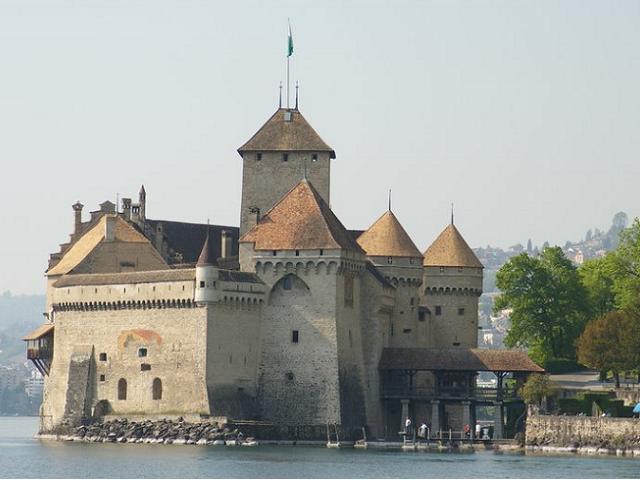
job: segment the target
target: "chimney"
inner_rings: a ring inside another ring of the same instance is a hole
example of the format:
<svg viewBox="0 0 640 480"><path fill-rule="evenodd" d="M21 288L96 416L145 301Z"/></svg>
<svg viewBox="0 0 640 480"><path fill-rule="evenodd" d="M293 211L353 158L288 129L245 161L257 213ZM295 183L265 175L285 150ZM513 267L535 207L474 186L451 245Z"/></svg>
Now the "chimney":
<svg viewBox="0 0 640 480"><path fill-rule="evenodd" d="M115 240L115 226L117 219L117 215L105 215L105 242L111 242Z"/></svg>
<svg viewBox="0 0 640 480"><path fill-rule="evenodd" d="M77 235L81 232L82 226L82 212L83 206L78 200L72 207L74 211L74 234Z"/></svg>
<svg viewBox="0 0 640 480"><path fill-rule="evenodd" d="M247 227L247 231L257 224L260 220L260 211L259 207L255 206L251 206L250 208L249 206L249 218Z"/></svg>
<svg viewBox="0 0 640 480"><path fill-rule="evenodd" d="M162 255L163 255L163 251L164 233L163 224L159 221L156 226L155 239L155 246L157 251Z"/></svg>
<svg viewBox="0 0 640 480"><path fill-rule="evenodd" d="M221 230L221 258L225 259L231 256L232 248L231 250L232 242L232 238L230 234L225 230Z"/></svg>
<svg viewBox="0 0 640 480"><path fill-rule="evenodd" d="M123 198L122 201L122 210L124 217L127 221L131 221L131 198Z"/></svg>
<svg viewBox="0 0 640 480"><path fill-rule="evenodd" d="M146 191L144 187L144 185L142 185L139 194L139 218L141 222L144 222L146 218Z"/></svg>

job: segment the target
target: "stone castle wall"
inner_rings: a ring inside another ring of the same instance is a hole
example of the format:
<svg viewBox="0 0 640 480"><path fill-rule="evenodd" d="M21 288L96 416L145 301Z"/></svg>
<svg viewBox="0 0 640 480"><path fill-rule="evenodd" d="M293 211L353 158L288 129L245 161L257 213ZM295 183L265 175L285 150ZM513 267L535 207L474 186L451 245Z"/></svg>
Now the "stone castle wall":
<svg viewBox="0 0 640 480"><path fill-rule="evenodd" d="M262 419L285 425L325 425L330 422L340 424L340 408L335 299L337 286L335 272L336 266L324 261L319 267L301 267L288 272L283 263L266 263L257 269L257 273L270 287L269 299L263 309L261 356L259 378ZM292 274L290 290L285 290L284 277ZM298 343L293 342L293 330L298 331Z"/></svg>
<svg viewBox="0 0 640 480"><path fill-rule="evenodd" d="M422 288L423 295L422 304L428 307L431 313L430 318L430 330L432 341L431 346L437 348L476 348L478 332L478 298L482 291L482 269L469 267L443 267L441 272L440 267L425 267L425 273ZM437 306L441 309L438 315Z"/></svg>
<svg viewBox="0 0 640 480"><path fill-rule="evenodd" d="M109 414L123 416L145 413L151 415L191 413L210 414L206 388L205 367L207 331L206 326L206 310L202 308L153 308L143 310L62 311L55 314L54 357L50 374L46 380L42 413L44 430L51 430L66 417L76 420L86 414ZM160 378L162 386L161 398L153 399L153 381ZM126 399L119 399L119 384L122 378L126 383ZM77 411L82 403L85 412ZM141 348L147 349L142 357Z"/></svg>
<svg viewBox="0 0 640 480"><path fill-rule="evenodd" d="M565 447L577 446L582 447L587 446L617 448L640 448L640 419L628 418L594 417L539 415L527 415L526 432L526 445Z"/></svg>
<svg viewBox="0 0 640 480"><path fill-rule="evenodd" d="M207 369L206 374L208 391L212 416L226 416L238 419L252 419L258 415L257 380L257 371L260 354L261 320L262 304L227 302L207 305L207 346L206 355Z"/></svg>
<svg viewBox="0 0 640 480"><path fill-rule="evenodd" d="M326 202L329 204L330 198L330 163L329 152L318 152L316 161L312 160L312 153L288 152L287 162L283 161L283 152L263 152L259 161L256 153L245 153L243 157L243 184L241 206L241 217L240 236L255 224L255 214L250 213L249 208L254 207L260 208L260 215L264 216L277 202L303 178L305 164L308 179Z"/></svg>

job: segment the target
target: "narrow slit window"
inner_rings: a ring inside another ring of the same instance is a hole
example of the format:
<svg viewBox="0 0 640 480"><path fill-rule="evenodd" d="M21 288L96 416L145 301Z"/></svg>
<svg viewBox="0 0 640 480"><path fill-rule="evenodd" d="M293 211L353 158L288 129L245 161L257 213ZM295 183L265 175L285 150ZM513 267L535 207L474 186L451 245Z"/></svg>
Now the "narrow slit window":
<svg viewBox="0 0 640 480"><path fill-rule="evenodd" d="M297 330L293 330L292 333L292 343L299 343L299 331Z"/></svg>

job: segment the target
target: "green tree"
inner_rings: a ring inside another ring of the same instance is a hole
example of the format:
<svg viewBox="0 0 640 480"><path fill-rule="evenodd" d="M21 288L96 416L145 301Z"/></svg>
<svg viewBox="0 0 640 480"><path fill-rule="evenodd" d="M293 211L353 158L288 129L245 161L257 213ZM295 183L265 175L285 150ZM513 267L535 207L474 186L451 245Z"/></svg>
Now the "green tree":
<svg viewBox="0 0 640 480"><path fill-rule="evenodd" d="M559 388L558 384L550 379L548 375L533 373L528 378L519 391L519 395L529 404L536 404L540 407L544 399L555 396L559 392Z"/></svg>
<svg viewBox="0 0 640 480"><path fill-rule="evenodd" d="M584 331L577 341L577 348L578 360L586 366L603 371L611 371L614 375L616 387L620 387L619 373L633 368L636 354L634 342L631 333L638 325L629 314L621 311L613 311L588 323Z"/></svg>
<svg viewBox="0 0 640 480"><path fill-rule="evenodd" d="M617 268L612 254L610 253L603 257L591 259L584 262L579 268L581 281L587 292L589 303L590 316L594 318L602 316L616 308L614 286L615 281L617 274Z"/></svg>
<svg viewBox="0 0 640 480"><path fill-rule="evenodd" d="M624 230L620 234L620 239L618 247L611 255L611 270L613 277L613 289L615 296L615 301L617 308L624 310L640 319L640 221L636 218L630 227Z"/></svg>
<svg viewBox="0 0 640 480"><path fill-rule="evenodd" d="M564 255L560 247L551 247L544 250L539 257L533 258L525 254L513 257L501 267L497 274L496 281L497 286L502 293L496 300L494 311L511 308L511 328L504 341L507 346L522 346L531 348L538 353L536 360L542 361L550 357L575 358L575 340L580 334L588 317L588 299L586 291L582 284L576 267Z"/></svg>

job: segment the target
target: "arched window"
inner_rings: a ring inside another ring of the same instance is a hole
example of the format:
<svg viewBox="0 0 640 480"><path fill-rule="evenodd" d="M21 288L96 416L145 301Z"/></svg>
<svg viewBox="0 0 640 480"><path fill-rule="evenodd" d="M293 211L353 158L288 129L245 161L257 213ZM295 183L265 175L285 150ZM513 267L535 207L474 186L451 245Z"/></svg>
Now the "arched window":
<svg viewBox="0 0 640 480"><path fill-rule="evenodd" d="M285 276L283 279L283 289L286 290L291 290L292 288L292 277L290 276Z"/></svg>
<svg viewBox="0 0 640 480"><path fill-rule="evenodd" d="M153 400L161 400L162 398L162 383L161 379L157 378L154 378L152 386L152 396Z"/></svg>
<svg viewBox="0 0 640 480"><path fill-rule="evenodd" d="M127 398L127 382L124 378L120 378L118 382L118 394L117 396L118 400L126 400Z"/></svg>

